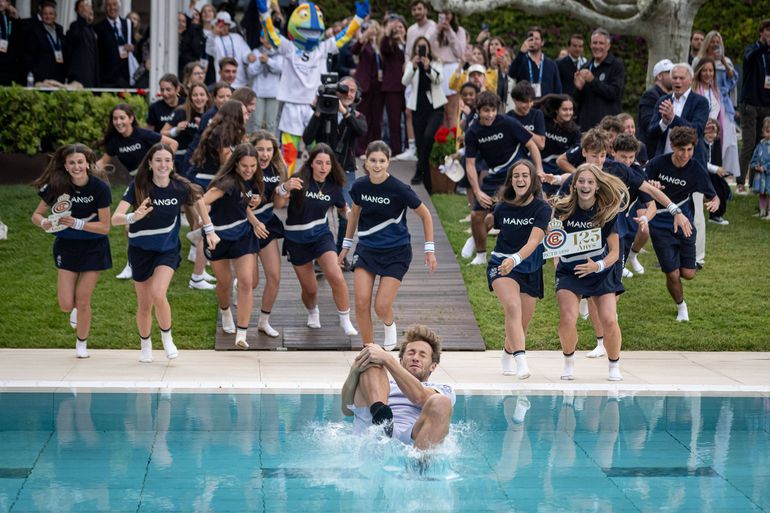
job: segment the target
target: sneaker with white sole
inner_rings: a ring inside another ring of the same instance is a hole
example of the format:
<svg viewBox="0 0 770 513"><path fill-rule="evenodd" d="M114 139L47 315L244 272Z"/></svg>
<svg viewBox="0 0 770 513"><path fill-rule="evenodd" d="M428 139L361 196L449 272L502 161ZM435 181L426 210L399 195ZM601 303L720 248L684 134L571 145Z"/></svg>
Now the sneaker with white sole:
<svg viewBox="0 0 770 513"><path fill-rule="evenodd" d="M713 216L708 219L708 222L713 223L719 225L725 226L730 224L729 221L720 216Z"/></svg>
<svg viewBox="0 0 770 513"><path fill-rule="evenodd" d="M685 302L683 302L677 305L678 312L676 319L677 322L689 322L689 314L687 306Z"/></svg>
<svg viewBox="0 0 770 513"><path fill-rule="evenodd" d="M471 219L471 214L468 214L467 216L462 219L461 219L457 222L462 223L470 223Z"/></svg>
<svg viewBox="0 0 770 513"><path fill-rule="evenodd" d="M507 376L516 375L515 366L515 361L513 355L508 353L504 348L501 355L501 362L502 374Z"/></svg>
<svg viewBox="0 0 770 513"><path fill-rule="evenodd" d="M235 346L240 349L245 350L249 349L250 346L249 346L248 342L244 339L240 339L235 341Z"/></svg>
<svg viewBox="0 0 770 513"><path fill-rule="evenodd" d="M469 265L487 265L486 252L478 252L471 262L469 262Z"/></svg>
<svg viewBox="0 0 770 513"><path fill-rule="evenodd" d="M598 358L606 356L606 351L605 346L601 345L596 344L598 345L592 350L588 353L586 355L587 358Z"/></svg>
<svg viewBox="0 0 770 513"><path fill-rule="evenodd" d="M471 236L465 242L461 251L461 258L470 258L474 255L475 249L475 242L473 237Z"/></svg>
<svg viewBox="0 0 770 513"><path fill-rule="evenodd" d="M527 362L526 354L520 353L515 356L514 359L516 363L516 374L517 378L521 380L529 378L531 374L530 373L529 368Z"/></svg>
<svg viewBox="0 0 770 513"><path fill-rule="evenodd" d="M313 309L308 311L307 323L306 324L309 328L316 329L321 329L320 317L320 313L317 306Z"/></svg>
<svg viewBox="0 0 770 513"><path fill-rule="evenodd" d="M178 357L178 350L173 341L167 341L169 342L164 341L163 344L164 351L166 355L167 359L174 359Z"/></svg>
<svg viewBox="0 0 770 513"><path fill-rule="evenodd" d="M74 308L73 309L70 313L69 319L69 323L72 329L76 329L77 327L77 310L78 309Z"/></svg>
<svg viewBox="0 0 770 513"><path fill-rule="evenodd" d="M116 277L118 279L125 279L127 280L132 279L132 271L131 267L129 263L127 263L125 267L123 269Z"/></svg>
<svg viewBox="0 0 770 513"><path fill-rule="evenodd" d="M589 310L588 303L586 298L581 298L579 304L579 313L580 317L584 320L588 319L589 315Z"/></svg>
<svg viewBox="0 0 770 513"><path fill-rule="evenodd" d="M633 278L634 274L629 270L625 268L623 268L622 273L622 277L625 278Z"/></svg>
<svg viewBox="0 0 770 513"><path fill-rule="evenodd" d="M410 146L403 152L395 156L392 160L415 161L417 160L415 153L415 148Z"/></svg>
<svg viewBox="0 0 770 513"><path fill-rule="evenodd" d="M560 377L561 380L574 380L574 355L570 356L564 356L563 359L564 367L563 365L563 370Z"/></svg>
<svg viewBox="0 0 770 513"><path fill-rule="evenodd" d="M215 285L208 282L203 279L196 280L190 279L187 286L191 289L200 290L213 290L217 287Z"/></svg>
<svg viewBox="0 0 770 513"><path fill-rule="evenodd" d="M204 270L201 275L202 279L208 282L212 283L216 283L216 277L211 275Z"/></svg>
<svg viewBox="0 0 770 513"><path fill-rule="evenodd" d="M89 358L89 355L87 349L87 341L76 340L76 358L82 359Z"/></svg>
<svg viewBox="0 0 770 513"><path fill-rule="evenodd" d="M222 321L222 329L225 333L230 334L236 333L236 328L232 314L232 311L229 307L225 310L220 309Z"/></svg>
<svg viewBox="0 0 770 513"><path fill-rule="evenodd" d="M623 379L620 369L619 361L611 362L610 360L609 365L608 378L606 378L610 381L622 381Z"/></svg>

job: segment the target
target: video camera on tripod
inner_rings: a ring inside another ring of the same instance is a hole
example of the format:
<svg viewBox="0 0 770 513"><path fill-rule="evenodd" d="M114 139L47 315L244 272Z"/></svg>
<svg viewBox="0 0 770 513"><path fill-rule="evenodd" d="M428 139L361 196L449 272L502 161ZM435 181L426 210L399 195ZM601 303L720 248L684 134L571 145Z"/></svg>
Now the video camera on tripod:
<svg viewBox="0 0 770 513"><path fill-rule="evenodd" d="M339 76L337 72L321 74L321 85L318 90L317 108L321 114L335 115L339 112L339 101L338 93L346 94L350 91L347 84L339 83Z"/></svg>

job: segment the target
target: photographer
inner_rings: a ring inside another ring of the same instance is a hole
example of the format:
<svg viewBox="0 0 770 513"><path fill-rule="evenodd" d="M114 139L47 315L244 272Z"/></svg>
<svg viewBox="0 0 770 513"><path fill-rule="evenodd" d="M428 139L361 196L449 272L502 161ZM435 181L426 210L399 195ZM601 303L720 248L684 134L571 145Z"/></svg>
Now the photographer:
<svg viewBox="0 0 770 513"><path fill-rule="evenodd" d="M351 184L355 179L356 159L354 154L356 139L367 133L367 123L365 117L355 109L360 99L357 81L352 77L344 77L336 83L336 74L330 74L322 78L323 83L313 103L314 114L302 134L304 145L309 146L314 143L326 143L333 149L335 156L344 169L346 182L343 189L346 202L350 206L352 202L349 193ZM347 220L339 216L339 226L337 240L337 253L341 252L341 246L347 226Z"/></svg>

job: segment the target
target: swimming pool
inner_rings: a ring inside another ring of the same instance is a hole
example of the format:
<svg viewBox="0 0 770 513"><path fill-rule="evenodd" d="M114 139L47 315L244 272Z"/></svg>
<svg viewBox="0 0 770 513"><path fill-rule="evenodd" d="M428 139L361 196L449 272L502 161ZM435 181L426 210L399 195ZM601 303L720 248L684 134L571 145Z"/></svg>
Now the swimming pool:
<svg viewBox="0 0 770 513"><path fill-rule="evenodd" d="M95 393L72 391L64 393L0 393L0 511L220 512L233 511L280 512L431 512L589 511L594 512L731 512L770 511L770 399L765 395L734 397L643 395L510 395L458 396L450 437L420 473L415 455L400 444L372 434L360 438L351 436L350 423L341 416L338 394L303 394Z"/></svg>

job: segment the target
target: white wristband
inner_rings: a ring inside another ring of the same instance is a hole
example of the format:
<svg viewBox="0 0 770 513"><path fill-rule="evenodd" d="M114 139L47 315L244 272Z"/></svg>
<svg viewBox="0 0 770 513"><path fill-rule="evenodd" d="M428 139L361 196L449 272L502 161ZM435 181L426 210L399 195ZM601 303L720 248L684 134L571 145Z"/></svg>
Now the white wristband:
<svg viewBox="0 0 770 513"><path fill-rule="evenodd" d="M597 262L598 268L595 272L595 273L599 273L605 270L605 264L604 260L598 260Z"/></svg>
<svg viewBox="0 0 770 513"><path fill-rule="evenodd" d="M214 232L215 231L213 223L207 223L209 224L204 224L202 227L205 234L209 234Z"/></svg>
<svg viewBox="0 0 770 513"><path fill-rule="evenodd" d="M169 134L172 138L176 138L178 133L178 130L176 126L175 126L170 129Z"/></svg>
<svg viewBox="0 0 770 513"><path fill-rule="evenodd" d="M44 222L48 220L47 219L45 216L42 216L40 221L39 224L42 228L46 228L44 226Z"/></svg>
<svg viewBox="0 0 770 513"><path fill-rule="evenodd" d="M514 253L511 258L514 262L514 267L518 266L521 263L522 259L519 253Z"/></svg>
<svg viewBox="0 0 770 513"><path fill-rule="evenodd" d="M281 197L285 197L289 195L289 193L286 189L284 184L282 182L278 187L277 189L279 194Z"/></svg>
<svg viewBox="0 0 770 513"><path fill-rule="evenodd" d="M353 246L353 239L349 238L344 238L342 244L342 248L345 249L351 249Z"/></svg>
<svg viewBox="0 0 770 513"><path fill-rule="evenodd" d="M666 208L666 209L672 216L676 214L678 209L679 208L677 204L673 202L671 202Z"/></svg>
<svg viewBox="0 0 770 513"><path fill-rule="evenodd" d="M639 217L640 221L640 222L649 223L649 220L646 215L643 215Z"/></svg>
<svg viewBox="0 0 770 513"><path fill-rule="evenodd" d="M132 212L130 213L125 214L125 220L127 225L133 224L135 221L135 214Z"/></svg>
<svg viewBox="0 0 770 513"><path fill-rule="evenodd" d="M424 244L424 252L427 253L435 253L435 243L432 241L426 241Z"/></svg>
<svg viewBox="0 0 770 513"><path fill-rule="evenodd" d="M81 231L83 230L85 225L85 221L83 219L75 218L74 221L73 229Z"/></svg>

